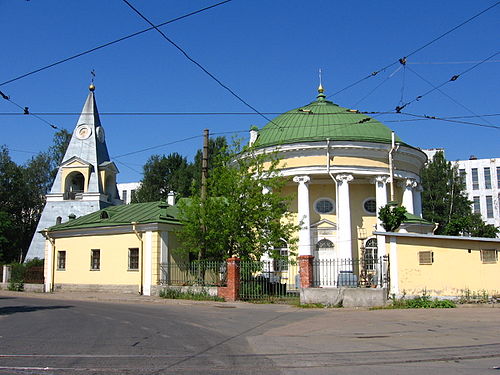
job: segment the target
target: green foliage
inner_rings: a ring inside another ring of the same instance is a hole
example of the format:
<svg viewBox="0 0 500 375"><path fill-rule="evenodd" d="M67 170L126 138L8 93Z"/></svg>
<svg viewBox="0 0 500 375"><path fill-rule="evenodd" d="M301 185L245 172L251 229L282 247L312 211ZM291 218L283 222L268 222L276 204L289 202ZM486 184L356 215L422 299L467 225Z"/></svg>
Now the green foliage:
<svg viewBox="0 0 500 375"><path fill-rule="evenodd" d="M290 246L296 241L291 235L299 228L291 222L282 219L291 216L287 209L291 198L282 196L280 192L287 181L276 173L277 161L276 155L257 154L252 149L240 154L236 144L233 152L219 156L207 181L207 198L203 203L200 197L194 196L189 200L179 201L180 218L183 225L179 235L182 251L200 254L200 259L223 260L235 255L244 260L257 260L271 245L285 239ZM268 189L267 194L262 193L264 188Z"/></svg>
<svg viewBox="0 0 500 375"><path fill-rule="evenodd" d="M165 288L160 291L159 296L163 298L170 299L182 299L204 301L214 301L225 302L224 298L216 296L211 296L205 288L203 288L200 290L189 289L188 291L184 292L178 289Z"/></svg>
<svg viewBox="0 0 500 375"><path fill-rule="evenodd" d="M211 172L220 160L224 160L229 154L227 140L224 136L220 136L215 138L209 138L208 147L208 173L210 176ZM194 163L192 164L193 174L193 195L198 194L201 188L201 180L202 158L202 151L203 150L199 149L196 154L194 158Z"/></svg>
<svg viewBox="0 0 500 375"><path fill-rule="evenodd" d="M487 291L485 290L475 291L471 291L468 289L466 289L462 291L462 295L460 297L458 301L458 303L463 304L468 304L475 303L480 304L489 303L490 301L490 297Z"/></svg>
<svg viewBox="0 0 500 375"><path fill-rule="evenodd" d="M8 149L4 146L0 147L0 261L8 263L17 260L22 260L27 251L45 203L45 196L51 186L61 160L70 138L71 134L64 130L56 133L53 140L54 144L50 147L48 152L42 152L33 157L24 165L18 165L11 160Z"/></svg>
<svg viewBox="0 0 500 375"><path fill-rule="evenodd" d="M192 182L192 168L186 158L177 153L172 153L166 156L154 155L150 157L144 166L144 176L141 181L141 185L132 198L132 202L149 202L161 200L166 200L169 192L173 191L184 197L189 195Z"/></svg>
<svg viewBox="0 0 500 375"><path fill-rule="evenodd" d="M480 215L472 213L471 201L469 201L465 190L465 182L462 176L459 174L457 166L453 166L451 162L446 161L443 152L437 152L432 159L421 172L421 177L423 189L422 200L423 218L429 221L439 224L434 234L453 235L459 235L463 234L478 237L484 237L495 238L499 230L493 226L485 224Z"/></svg>
<svg viewBox="0 0 500 375"><path fill-rule="evenodd" d="M9 283L8 288L8 290L15 291L23 291L24 289L24 277L26 270L27 266L21 263L13 263L10 265L11 269L11 274Z"/></svg>
<svg viewBox="0 0 500 375"><path fill-rule="evenodd" d="M428 296L424 290L422 296L418 296L413 298L408 299L404 296L398 299L393 297L392 305L391 305L386 308L399 309L422 308L455 308L456 304L452 300L446 299L440 300L436 298L433 299L429 296Z"/></svg>
<svg viewBox="0 0 500 375"><path fill-rule="evenodd" d="M402 206L398 206L392 203L389 203L380 209L379 214L379 219L381 220L383 228L388 232L392 232L396 230L401 224L405 220L406 208Z"/></svg>

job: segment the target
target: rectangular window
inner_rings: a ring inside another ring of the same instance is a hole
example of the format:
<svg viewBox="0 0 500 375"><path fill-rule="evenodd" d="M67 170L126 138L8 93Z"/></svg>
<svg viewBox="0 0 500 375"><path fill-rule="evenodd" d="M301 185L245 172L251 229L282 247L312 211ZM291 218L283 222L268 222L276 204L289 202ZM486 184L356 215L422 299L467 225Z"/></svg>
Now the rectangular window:
<svg viewBox="0 0 500 375"><path fill-rule="evenodd" d="M131 192L131 201L133 201L135 197L136 191L137 190L132 189Z"/></svg>
<svg viewBox="0 0 500 375"><path fill-rule="evenodd" d="M497 178L497 188L500 189L500 167L498 167L496 168Z"/></svg>
<svg viewBox="0 0 500 375"><path fill-rule="evenodd" d="M477 168L472 168L471 172L472 180L472 184L473 190L479 190L478 170Z"/></svg>
<svg viewBox="0 0 500 375"><path fill-rule="evenodd" d="M486 196L486 204L487 218L492 218L494 217L493 208L493 201L492 196Z"/></svg>
<svg viewBox="0 0 500 375"><path fill-rule="evenodd" d="M66 251L58 251L57 264L57 270L65 270L66 266Z"/></svg>
<svg viewBox="0 0 500 375"><path fill-rule="evenodd" d="M434 260L432 251L420 251L418 254L419 260L419 264L422 265L430 265L432 264Z"/></svg>
<svg viewBox="0 0 500 375"><path fill-rule="evenodd" d="M481 214L480 202L480 198L479 196L475 196L474 198L473 196L473 212L476 213Z"/></svg>
<svg viewBox="0 0 500 375"><path fill-rule="evenodd" d="M127 190L123 190L122 193L122 201L125 203L127 203Z"/></svg>
<svg viewBox="0 0 500 375"><path fill-rule="evenodd" d="M129 250L128 269L131 270L138 270L139 268L139 249L137 248L130 248Z"/></svg>
<svg viewBox="0 0 500 375"><path fill-rule="evenodd" d="M490 169L489 167L485 167L484 170L484 175L485 189L491 189L491 174Z"/></svg>
<svg viewBox="0 0 500 375"><path fill-rule="evenodd" d="M497 250L481 250L481 259L482 263L496 263L498 259L498 255Z"/></svg>
<svg viewBox="0 0 500 375"><path fill-rule="evenodd" d="M466 170L464 169L459 169L459 175L464 183L466 182Z"/></svg>
<svg viewBox="0 0 500 375"><path fill-rule="evenodd" d="M100 270L100 250L98 249L92 249L91 252L91 270Z"/></svg>

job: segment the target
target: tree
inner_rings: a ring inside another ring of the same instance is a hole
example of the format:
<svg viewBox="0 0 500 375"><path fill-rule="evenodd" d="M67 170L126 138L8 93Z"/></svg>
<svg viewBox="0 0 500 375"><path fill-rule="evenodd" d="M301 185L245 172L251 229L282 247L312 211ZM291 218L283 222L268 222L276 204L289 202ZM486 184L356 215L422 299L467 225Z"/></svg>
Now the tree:
<svg viewBox="0 0 500 375"><path fill-rule="evenodd" d="M401 224L405 220L407 211L405 207L399 206L395 203L391 202L386 205L380 209L378 218L382 221L382 225L387 232L394 232Z"/></svg>
<svg viewBox="0 0 500 375"><path fill-rule="evenodd" d="M463 177L459 174L457 166L453 166L451 162L446 161L443 152L437 152L432 159L422 171L421 176L423 189L422 200L423 218L427 220L438 224L435 234L453 235L468 234L472 236L489 237L495 237L498 230L493 226L485 224L480 216L472 213L471 201L469 201L465 190L465 183Z"/></svg>
<svg viewBox="0 0 500 375"><path fill-rule="evenodd" d="M132 202L148 202L160 200L166 200L168 193L173 191L184 197L189 195L192 182L192 169L186 158L176 153L172 153L167 156L154 155L150 157L144 166L144 176L141 182L141 186L136 192Z"/></svg>
<svg viewBox="0 0 500 375"><path fill-rule="evenodd" d="M183 225L179 235L182 244L181 249L185 252L204 254L203 259L222 260L232 256L237 256L243 259L258 259L276 243L284 240L293 245L296 240L293 235L298 229L291 219L288 207L291 198L282 196L280 192L286 182L285 178L279 176L276 169L278 161L275 155L258 155L250 149L239 155L236 147L233 152L220 155L207 180L207 198L203 203L198 195L186 200L182 200L179 204L180 218Z"/></svg>
<svg viewBox="0 0 500 375"><path fill-rule="evenodd" d="M57 172L57 168L62 160L71 136L65 129L54 133L53 144L47 152L42 152L33 157L24 165L18 165L11 160L7 147L1 146L0 151L0 261L7 262L23 259L27 252L31 241L45 204L45 197L51 186Z"/></svg>

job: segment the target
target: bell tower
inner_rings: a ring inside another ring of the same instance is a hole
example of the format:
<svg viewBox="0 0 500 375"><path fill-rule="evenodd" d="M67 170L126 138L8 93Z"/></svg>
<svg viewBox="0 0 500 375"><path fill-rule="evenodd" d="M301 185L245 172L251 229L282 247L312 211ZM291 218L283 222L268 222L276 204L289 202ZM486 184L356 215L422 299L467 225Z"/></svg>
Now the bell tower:
<svg viewBox="0 0 500 375"><path fill-rule="evenodd" d="M106 144L105 133L101 124L94 94L95 86L91 83L87 98L67 149L51 189L46 196L46 203L25 259L44 258L45 238L38 232L44 229L68 220L70 216L81 216L99 210L108 206L122 204L119 198L116 182L116 176L119 172L115 164L110 160Z"/></svg>

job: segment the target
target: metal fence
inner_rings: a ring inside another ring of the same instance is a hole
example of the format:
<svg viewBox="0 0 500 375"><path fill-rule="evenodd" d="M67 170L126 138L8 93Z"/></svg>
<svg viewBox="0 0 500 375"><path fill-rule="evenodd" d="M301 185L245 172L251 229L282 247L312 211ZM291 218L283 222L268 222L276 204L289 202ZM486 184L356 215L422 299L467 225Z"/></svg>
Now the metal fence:
<svg viewBox="0 0 500 375"><path fill-rule="evenodd" d="M201 286L226 286L227 276L227 265L225 261L194 261L196 262L182 263L162 263L160 266L160 281L161 285L192 286L192 285Z"/></svg>
<svg viewBox="0 0 500 375"><path fill-rule="evenodd" d="M387 283L388 257L384 256L377 258L353 259L317 259L313 260L313 287L382 287Z"/></svg>
<svg viewBox="0 0 500 375"><path fill-rule="evenodd" d="M240 299L245 300L254 300L271 299L275 300L284 299L298 299L299 294L300 281L297 263L286 259L280 259L276 260L256 261L240 261Z"/></svg>
<svg viewBox="0 0 500 375"><path fill-rule="evenodd" d="M26 269L24 273L24 282L28 284L44 284L44 267L42 266L34 266Z"/></svg>

